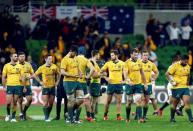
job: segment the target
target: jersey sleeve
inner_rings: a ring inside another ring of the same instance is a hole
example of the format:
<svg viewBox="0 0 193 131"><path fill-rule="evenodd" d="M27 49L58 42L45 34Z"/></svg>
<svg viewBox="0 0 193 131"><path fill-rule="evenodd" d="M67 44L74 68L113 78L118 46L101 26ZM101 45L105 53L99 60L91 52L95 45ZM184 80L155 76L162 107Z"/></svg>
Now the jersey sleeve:
<svg viewBox="0 0 193 131"><path fill-rule="evenodd" d="M39 75L42 74L42 67L39 67L35 73L35 75Z"/></svg>
<svg viewBox="0 0 193 131"><path fill-rule="evenodd" d="M106 63L105 64L101 69L102 71L106 71L108 68L108 62Z"/></svg>
<svg viewBox="0 0 193 131"><path fill-rule="evenodd" d="M93 66L93 65L90 60L87 60L87 66L88 68L92 68Z"/></svg>
<svg viewBox="0 0 193 131"><path fill-rule="evenodd" d="M158 70L157 66L153 63L152 62L153 68L152 67L153 72L156 72L157 74Z"/></svg>
<svg viewBox="0 0 193 131"><path fill-rule="evenodd" d="M55 64L55 69L57 74L61 73L60 72L59 67L58 68Z"/></svg>
<svg viewBox="0 0 193 131"><path fill-rule="evenodd" d="M176 65L173 65L169 67L167 72L172 75L175 73L176 69Z"/></svg>
<svg viewBox="0 0 193 131"><path fill-rule="evenodd" d="M67 66L67 59L65 58L63 58L61 62L61 69L62 69L66 70Z"/></svg>
<svg viewBox="0 0 193 131"><path fill-rule="evenodd" d="M3 69L2 74L5 76L7 76L7 66L5 65Z"/></svg>
<svg viewBox="0 0 193 131"><path fill-rule="evenodd" d="M34 72L33 68L32 67L30 63L29 67L30 65L30 73L33 74Z"/></svg>

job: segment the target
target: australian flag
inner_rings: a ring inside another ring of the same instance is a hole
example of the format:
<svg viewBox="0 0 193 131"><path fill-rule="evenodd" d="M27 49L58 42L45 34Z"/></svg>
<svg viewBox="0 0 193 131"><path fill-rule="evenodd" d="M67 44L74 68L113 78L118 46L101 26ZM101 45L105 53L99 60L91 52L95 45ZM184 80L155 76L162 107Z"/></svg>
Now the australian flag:
<svg viewBox="0 0 193 131"><path fill-rule="evenodd" d="M107 31L112 34L129 34L133 33L134 21L134 9L133 7L123 6L116 6L102 7L98 7L94 6L90 8L88 7L82 7L81 10L81 14L87 19L91 18L94 14L97 16L97 19L99 23L100 27L100 33L102 33L105 31Z"/></svg>

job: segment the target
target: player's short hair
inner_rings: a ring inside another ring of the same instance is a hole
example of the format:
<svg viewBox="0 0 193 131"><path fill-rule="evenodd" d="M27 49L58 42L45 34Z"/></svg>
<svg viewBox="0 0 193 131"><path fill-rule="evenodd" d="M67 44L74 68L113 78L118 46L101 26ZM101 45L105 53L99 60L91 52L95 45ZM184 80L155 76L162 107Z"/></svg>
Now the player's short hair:
<svg viewBox="0 0 193 131"><path fill-rule="evenodd" d="M9 56L11 57L15 54L17 55L17 53L12 53L10 53Z"/></svg>
<svg viewBox="0 0 193 131"><path fill-rule="evenodd" d="M25 55L25 53L21 51L19 53L18 51L18 56L23 55Z"/></svg>
<svg viewBox="0 0 193 131"><path fill-rule="evenodd" d="M99 51L97 50L92 50L91 53L92 58L93 57L99 53Z"/></svg>
<svg viewBox="0 0 193 131"><path fill-rule="evenodd" d="M179 55L176 55L172 56L172 62L175 62L180 60L181 58L181 56Z"/></svg>
<svg viewBox="0 0 193 131"><path fill-rule="evenodd" d="M74 45L71 46L69 51L77 53L78 51L78 47Z"/></svg>
<svg viewBox="0 0 193 131"><path fill-rule="evenodd" d="M181 60L188 60L189 58L189 56L187 55L183 55L181 58Z"/></svg>
<svg viewBox="0 0 193 131"><path fill-rule="evenodd" d="M52 55L48 53L48 54L44 56L44 59L46 59L50 56L52 56Z"/></svg>
<svg viewBox="0 0 193 131"><path fill-rule="evenodd" d="M131 48L131 54L135 53L139 53L139 50L137 48L133 48L132 50Z"/></svg>
<svg viewBox="0 0 193 131"><path fill-rule="evenodd" d="M142 54L145 53L149 53L148 50L144 50L143 49Z"/></svg>
<svg viewBox="0 0 193 131"><path fill-rule="evenodd" d="M110 53L114 53L115 55L119 55L119 54L118 50L111 50Z"/></svg>

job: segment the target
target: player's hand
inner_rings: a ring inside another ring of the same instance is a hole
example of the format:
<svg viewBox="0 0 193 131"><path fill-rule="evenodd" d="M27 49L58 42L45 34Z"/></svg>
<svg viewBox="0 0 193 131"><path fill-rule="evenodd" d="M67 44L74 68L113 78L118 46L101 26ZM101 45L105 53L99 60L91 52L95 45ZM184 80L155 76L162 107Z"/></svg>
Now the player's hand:
<svg viewBox="0 0 193 131"><path fill-rule="evenodd" d="M5 85L4 84L3 88L6 92L7 90L7 89Z"/></svg>
<svg viewBox="0 0 193 131"><path fill-rule="evenodd" d="M124 80L121 81L122 84L126 84L126 81Z"/></svg>
<svg viewBox="0 0 193 131"><path fill-rule="evenodd" d="M104 78L109 84L111 81L111 79L107 77L104 77Z"/></svg>
<svg viewBox="0 0 193 131"><path fill-rule="evenodd" d="M169 82L174 86L176 86L178 84L174 81Z"/></svg>
<svg viewBox="0 0 193 131"><path fill-rule="evenodd" d="M55 86L56 88L59 84L57 81L55 84Z"/></svg>
<svg viewBox="0 0 193 131"><path fill-rule="evenodd" d="M43 88L44 86L44 84L41 80L40 84Z"/></svg>
<svg viewBox="0 0 193 131"><path fill-rule="evenodd" d="M150 78L151 81L155 81L155 78L153 77Z"/></svg>
<svg viewBox="0 0 193 131"><path fill-rule="evenodd" d="M131 86L135 85L132 83L134 82L129 81L128 84Z"/></svg>
<svg viewBox="0 0 193 131"><path fill-rule="evenodd" d="M79 75L75 75L77 74L73 75L70 75L70 77L79 78Z"/></svg>
<svg viewBox="0 0 193 131"><path fill-rule="evenodd" d="M83 78L83 74L81 73L79 73L79 78L82 79Z"/></svg>
<svg viewBox="0 0 193 131"><path fill-rule="evenodd" d="M91 76L90 75L86 75L85 79L86 77L86 79L90 79Z"/></svg>
<svg viewBox="0 0 193 131"><path fill-rule="evenodd" d="M144 90L147 91L148 89L148 87L145 83L144 88Z"/></svg>

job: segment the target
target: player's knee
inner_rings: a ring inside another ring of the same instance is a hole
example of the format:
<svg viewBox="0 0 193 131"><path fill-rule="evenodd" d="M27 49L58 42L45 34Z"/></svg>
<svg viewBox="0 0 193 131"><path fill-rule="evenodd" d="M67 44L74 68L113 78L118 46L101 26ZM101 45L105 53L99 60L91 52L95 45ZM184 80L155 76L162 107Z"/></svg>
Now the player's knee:
<svg viewBox="0 0 193 131"><path fill-rule="evenodd" d="M140 94L135 94L133 98L134 98L134 103L138 104L142 104L143 100L142 102L142 95Z"/></svg>
<svg viewBox="0 0 193 131"><path fill-rule="evenodd" d="M189 100L185 100L184 103L185 106L190 105L190 101Z"/></svg>
<svg viewBox="0 0 193 131"><path fill-rule="evenodd" d="M117 102L117 104L121 104L122 100L120 99L118 99Z"/></svg>
<svg viewBox="0 0 193 131"><path fill-rule="evenodd" d="M108 106L111 102L111 100L107 100L107 104Z"/></svg>
<svg viewBox="0 0 193 131"><path fill-rule="evenodd" d="M74 95L69 95L67 96L68 100L68 104L67 102L68 107L73 107L76 101Z"/></svg>
<svg viewBox="0 0 193 131"><path fill-rule="evenodd" d="M11 105L11 100L7 100L6 103L7 105Z"/></svg>

